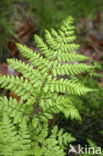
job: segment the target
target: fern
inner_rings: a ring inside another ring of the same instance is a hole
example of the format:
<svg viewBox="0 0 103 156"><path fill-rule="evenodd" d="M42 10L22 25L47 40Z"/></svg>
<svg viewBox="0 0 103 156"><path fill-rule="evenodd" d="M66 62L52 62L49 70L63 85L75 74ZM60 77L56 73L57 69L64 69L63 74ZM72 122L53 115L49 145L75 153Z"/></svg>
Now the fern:
<svg viewBox="0 0 103 156"><path fill-rule="evenodd" d="M87 65L81 62L90 59L77 53L78 45L74 42L76 38L74 34L74 23L73 19L69 16L63 23L58 32L51 28L51 32L45 29L45 43L39 36L35 35L35 41L37 44L37 46L42 53L42 55L38 52L31 49L26 46L17 43L17 46L20 52L30 63L30 65L19 60L15 59L7 59L9 66L17 71L23 75L21 77L15 76L10 76L0 75L0 87L5 89L10 90L19 96L20 100L18 101L12 98L2 97L0 99L0 115L1 113L0 122L0 134L1 132L0 141L0 154L5 156L8 155L19 155L24 156L22 155L49 156L65 156L67 147L69 143L76 140L68 132L64 133L62 128L60 131L56 125L50 130L48 120L53 119L54 115L62 112L66 118L81 120L81 116L76 108L74 103L72 103L72 95L83 95L89 92L93 91L93 89L84 86L82 82L79 82L78 76L84 72L89 74L93 72L95 67L91 65Z"/></svg>

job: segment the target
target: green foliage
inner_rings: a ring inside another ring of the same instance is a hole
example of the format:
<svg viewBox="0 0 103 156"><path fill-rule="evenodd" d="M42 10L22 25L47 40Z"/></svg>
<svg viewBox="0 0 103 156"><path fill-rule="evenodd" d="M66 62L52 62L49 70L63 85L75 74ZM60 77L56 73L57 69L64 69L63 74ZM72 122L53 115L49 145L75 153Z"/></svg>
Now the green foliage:
<svg viewBox="0 0 103 156"><path fill-rule="evenodd" d="M81 116L82 120L82 122L78 123L78 126L77 123L75 120L69 121L71 120L65 120L65 118L64 116L60 116L58 120L58 124L60 125L64 124L67 130L72 132L72 134L76 139L77 140L76 145L79 144L80 144L84 147L88 144L87 139L88 138L92 140L93 140L98 147L102 147L103 137L103 123L102 119L103 113L103 106L102 108L103 102L103 87L100 86L97 80L95 80L92 78L80 77L81 81L85 80L85 85L91 88L95 88L98 89L94 92L90 94L87 94L84 96L79 97L79 96L72 97L73 102L75 105L75 106L79 112ZM68 125L69 122L69 127Z"/></svg>
<svg viewBox="0 0 103 156"><path fill-rule="evenodd" d="M52 130L50 135L50 129L49 131L48 126L46 123L42 125L34 115L33 119L29 119L29 116L24 112L23 114L24 109L22 108L21 110L20 106L17 108L16 108L19 104L16 100L10 99L9 105L6 97L5 96L3 100L3 97L0 101L0 105L2 106L2 109L0 108L2 116L0 119L0 154L5 156L8 155L13 156L13 155L17 156L20 155L22 156L35 155L37 156L44 155L48 156L48 154L52 156L61 155L61 156L65 155L64 149L67 144L72 141L75 141L75 138L72 137L71 134L65 133L63 133L63 129L59 130L58 129L56 125ZM5 105L3 109L3 104ZM14 107L13 109L13 105L15 105ZM29 121L29 122L26 121L30 120ZM41 148L40 146L41 143ZM7 110L8 108L8 112Z"/></svg>
<svg viewBox="0 0 103 156"><path fill-rule="evenodd" d="M95 116L95 119L100 121L100 120L102 117L102 111L103 113L102 105L103 89L103 87L100 87L98 83L98 81L97 81L92 78L88 79L87 79L85 83L87 85L91 88L96 88L97 90L96 92L92 93L92 96L88 94L85 96L81 98L77 97L75 100L75 105L78 107L79 111L80 112L82 113L83 112L87 114L87 116L90 115L94 118ZM76 101L79 101L79 106L78 103L76 103ZM83 80L84 78L82 77L81 79Z"/></svg>
<svg viewBox="0 0 103 156"><path fill-rule="evenodd" d="M18 155L16 156L21 155L28 155L29 153L30 148L31 150L31 143L29 131L27 128L27 126L25 120L21 122L19 129L17 131L16 127L7 115L6 113L7 112L3 113L2 120L0 122L0 135L1 133L0 140L0 154L3 155Z"/></svg>
<svg viewBox="0 0 103 156"><path fill-rule="evenodd" d="M65 156L67 151L69 142L75 141L75 138L71 136L71 134L67 132L63 133L63 129L60 129L56 126L50 127L49 120L53 119L55 114L63 113L66 118L81 120L80 114L72 101L73 95L83 95L89 92L93 92L94 90L83 85L83 81L79 81L79 75L85 72L90 75L94 70L94 66L85 64L80 62L90 59L86 57L77 53L78 45L73 41L75 40L74 29L75 27L73 26L74 20L69 16L62 24L60 28L56 32L53 28L50 32L46 30L45 33L45 43L39 36L35 35L35 41L40 51L34 51L24 45L16 44L21 54L27 59L29 63L25 63L19 60L15 59L8 59L7 61L10 67L13 68L23 75L21 77L17 76L10 76L0 75L0 87L12 91L20 97L19 101L10 97L9 99L6 97L1 97L0 102L0 131L1 135L0 142L0 154L5 155L21 155L49 156L47 155L54 156Z"/></svg>

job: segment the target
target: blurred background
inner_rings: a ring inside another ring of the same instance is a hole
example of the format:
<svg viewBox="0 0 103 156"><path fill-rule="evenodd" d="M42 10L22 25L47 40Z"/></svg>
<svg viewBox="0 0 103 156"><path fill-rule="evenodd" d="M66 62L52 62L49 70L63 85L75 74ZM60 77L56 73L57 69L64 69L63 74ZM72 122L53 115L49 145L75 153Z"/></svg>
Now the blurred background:
<svg viewBox="0 0 103 156"><path fill-rule="evenodd" d="M36 33L43 37L44 28L45 29L49 29L53 27L58 28L62 20L66 18L69 14L70 15L75 19L77 25L78 31L80 30L84 36L88 34L88 35L95 34L93 35L95 36L90 36L89 39L93 41L99 38L102 38L102 25L103 18L102 14L103 6L103 0L74 0L76 1L70 0L63 0L65 1L59 0L0 0L0 59L1 61L5 60L6 57L14 54L14 50L15 44L13 43L18 42L28 44L32 44L33 40L33 36L35 32ZM95 32L96 34L93 32L95 28L97 28L97 32ZM97 35L100 33L100 36ZM86 40L87 38L83 39Z"/></svg>
<svg viewBox="0 0 103 156"><path fill-rule="evenodd" d="M79 51L81 53L85 55L90 57L90 59L96 61L100 64L100 68L97 69L99 73L103 74L103 0L44 0L0 0L0 74L11 74L16 72L9 68L6 62L6 58L11 57L20 58L20 56L15 45L16 42L22 43L34 48L36 46L33 38L35 33L44 38L44 29L50 30L52 27L56 29L60 26L61 22L69 15L70 15L75 19L76 31L78 37L77 42L81 45ZM76 121L72 121L65 120L62 115L57 124L63 127L64 126L66 130L72 130L73 136L77 138L78 143L86 143L88 138L94 141L98 146L103 146L103 78L96 78L94 79L87 79L87 85L90 87L96 88L99 90L91 95L87 95L81 98L77 97L75 98L79 99L74 101L77 108L78 108L81 115L83 119L83 123L79 123L78 125ZM17 96L9 92L7 93L3 90L1 90L0 93L1 96L6 94L14 96ZM67 125L69 121L69 126Z"/></svg>

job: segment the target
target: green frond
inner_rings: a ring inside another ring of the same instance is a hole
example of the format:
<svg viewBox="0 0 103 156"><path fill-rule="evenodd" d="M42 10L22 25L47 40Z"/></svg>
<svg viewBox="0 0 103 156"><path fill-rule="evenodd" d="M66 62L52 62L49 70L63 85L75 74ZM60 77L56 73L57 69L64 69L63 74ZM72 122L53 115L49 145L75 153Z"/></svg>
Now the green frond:
<svg viewBox="0 0 103 156"><path fill-rule="evenodd" d="M74 62L72 63L79 61L85 61L89 60L89 58L80 54L74 53L76 52L70 53L68 53L62 52L62 55L57 52L59 51L55 51L55 53L54 51L52 55L52 53L47 53L48 55L47 54L48 59L52 60L51 59L57 60L60 62L58 63L65 62L71 63Z"/></svg>
<svg viewBox="0 0 103 156"><path fill-rule="evenodd" d="M54 50L58 50L58 52L65 52L72 51L78 49L79 46L77 44L71 43L70 45L70 41L71 42L73 38L70 37L70 40L68 36L68 38L65 37L61 39L63 40L60 40L60 38L57 39L53 38L53 37L49 31L47 30L45 30L45 34L46 42L48 45L49 47L50 45L50 48Z"/></svg>
<svg viewBox="0 0 103 156"><path fill-rule="evenodd" d="M49 92L45 93L43 91L43 96L42 94L41 98L39 102L39 105L43 112L45 112L48 111L46 112L53 114L51 113L55 114L61 112L61 111L63 107L62 107L58 104L60 104L58 101L58 94Z"/></svg>
<svg viewBox="0 0 103 156"><path fill-rule="evenodd" d="M50 117L51 117L51 120L53 116L52 115L52 114L56 114L60 112L62 112L65 116L67 118L72 118L70 119L74 120L72 119L81 120L81 117L78 111L74 106L70 98L66 96L62 95L55 94L55 96L51 96L54 94L52 93L51 92L50 96L48 92L44 97L41 97L39 104L39 105L41 108L43 112L41 113L40 117L43 121L44 117L46 122ZM45 117L45 112L48 112L48 115L46 116ZM51 116L50 115L51 113Z"/></svg>
<svg viewBox="0 0 103 156"><path fill-rule="evenodd" d="M63 135L63 129L60 129L57 136L58 136L58 141L60 146L64 146L69 144L68 143L75 141L77 140L75 138L70 135L72 134L64 133Z"/></svg>
<svg viewBox="0 0 103 156"><path fill-rule="evenodd" d="M38 114L38 118L41 120L39 121L48 122L49 119L50 121L53 117L52 113L50 112L52 111L48 112L50 111L46 111Z"/></svg>
<svg viewBox="0 0 103 156"><path fill-rule="evenodd" d="M51 28L51 34L56 38L60 37L59 36L57 32L54 28Z"/></svg>
<svg viewBox="0 0 103 156"><path fill-rule="evenodd" d="M27 100L32 98L33 96L34 98L35 100L35 91L32 86L28 81L26 78L25 81L23 77L18 78L20 77L16 76L15 78L13 75L11 76L0 75L0 87L3 88L8 89L6 90L11 90L11 91L16 93L18 95L24 100Z"/></svg>
<svg viewBox="0 0 103 156"><path fill-rule="evenodd" d="M93 66L89 66L85 64L81 64L83 63L79 64L66 64L60 65L62 64L55 65L55 63L52 69L52 72L54 76L61 75L75 75L80 74L84 72L86 72L93 71L91 70L95 68Z"/></svg>
<svg viewBox="0 0 103 156"><path fill-rule="evenodd" d="M51 49L56 50L58 49L59 42L58 44L52 36L51 33L47 30L45 30L45 36L46 42L48 45L48 47L49 45Z"/></svg>
<svg viewBox="0 0 103 156"><path fill-rule="evenodd" d="M58 53L62 55L61 53L63 52L67 53L68 52L72 52L76 51L79 47L79 45L74 43L70 44L62 44L58 46Z"/></svg>
<svg viewBox="0 0 103 156"><path fill-rule="evenodd" d="M63 149L60 149L62 148L58 145L58 141L54 138L52 136L48 139L46 139L46 143L47 149L45 152L45 155L48 156L48 155L51 156L65 156L65 153Z"/></svg>
<svg viewBox="0 0 103 156"><path fill-rule="evenodd" d="M7 59L7 62L10 67L16 70L20 73L22 73L25 78L27 78L31 79L31 78L33 73L35 77L32 78L32 79L35 78L40 79L41 77L41 75L39 71L35 69L34 69L33 65L29 65L29 63L21 62L23 61L19 60L12 58L14 59Z"/></svg>
<svg viewBox="0 0 103 156"><path fill-rule="evenodd" d="M87 58L80 55L81 56L77 56L73 55L73 57L71 52L72 52L78 49L79 47L80 46L74 43L72 43L76 38L74 34L74 32L75 31L71 30L75 28L70 24L73 22L71 18L69 16L67 20L66 18L66 21L69 21L70 18L70 22L63 22L63 23L62 27L57 31L59 32L57 32L53 29L52 28L50 33L48 30L45 30L45 34L46 42L45 44L44 42L39 36L35 35L35 40L37 44L37 45L43 53L49 60L56 59L60 61L64 61L63 60L68 62L70 59L75 61L79 61L79 59L83 61L84 59L88 59ZM68 30L68 34L66 34L67 32ZM66 52L70 52L70 54L68 53Z"/></svg>
<svg viewBox="0 0 103 156"><path fill-rule="evenodd" d="M36 69L34 69L33 65L29 65L28 63L26 64L20 60L14 59L7 59L7 61L10 67L16 70L23 75L24 78L28 78L29 81L30 79L30 83L33 84L33 87L37 87L36 88L41 86L42 84L42 80L43 78L40 72Z"/></svg>
<svg viewBox="0 0 103 156"><path fill-rule="evenodd" d="M18 144L19 148L17 149L19 149L16 153L15 151L15 155L26 156L30 155L30 152L32 147L32 143L30 133L27 127L27 124L25 120L23 120L20 125L19 135L18 133L19 137L18 135Z"/></svg>
<svg viewBox="0 0 103 156"><path fill-rule="evenodd" d="M52 92L56 92L55 91L59 93L59 92L61 93L65 93L67 92L69 94L74 94L83 95L91 91L93 91L92 89L85 87L79 83L76 83L71 80L65 79L65 80L61 78L60 80L56 80L55 77L53 80L51 76L49 76L46 84L45 85L44 89L43 87L44 92L48 92L48 91Z"/></svg>
<svg viewBox="0 0 103 156"><path fill-rule="evenodd" d="M33 108L30 106L29 106L25 103L23 103L23 101L18 102L17 100L12 98L11 96L8 101L7 97L1 97L0 100L0 114L2 114L4 112L8 114L8 117L9 115L12 119L13 117L13 122L15 123L19 123L23 120L28 121L29 119L29 115L30 117L31 112L33 112Z"/></svg>
<svg viewBox="0 0 103 156"><path fill-rule="evenodd" d="M47 60L44 58L42 57L44 56L40 56L40 53L33 52L33 50L24 45L18 44L19 43L16 44L21 54L30 61L33 65L41 67L38 69L42 69L46 67L50 67L51 66L51 62L50 64L49 60Z"/></svg>
<svg viewBox="0 0 103 156"><path fill-rule="evenodd" d="M69 32L70 31L74 30L75 28L74 24L73 26L74 22L74 19L70 16L68 16L62 23L60 29L58 30L60 30L65 34Z"/></svg>
<svg viewBox="0 0 103 156"><path fill-rule="evenodd" d="M51 58L54 52L48 47L46 43L44 43L43 39L37 35L35 35L34 38L36 43L38 47L47 58L51 56Z"/></svg>
<svg viewBox="0 0 103 156"><path fill-rule="evenodd" d="M58 60L61 62L63 61L64 62L70 62L83 61L89 60L89 58L80 54L78 54L74 52L72 53L62 53L62 55L58 55L58 53L54 54L57 55Z"/></svg>
<svg viewBox="0 0 103 156"><path fill-rule="evenodd" d="M69 43L75 41L76 37L77 36L73 35L74 31L70 31L70 34L67 36L66 36L63 34L62 38L59 33L59 31L62 35L62 33L59 29L57 33L52 27L51 32L52 36L54 37L56 42L59 43ZM70 35L71 35L71 36L70 37Z"/></svg>
<svg viewBox="0 0 103 156"><path fill-rule="evenodd" d="M78 54L74 52L70 53L66 53L63 51L70 51L68 50L72 51L77 49L78 47L78 45L72 44L69 45L65 44L63 44L68 42L64 41L64 43L63 42L62 40L66 40L68 39L64 37L64 39L60 37L60 39L58 36L58 40L56 39L55 39L57 43L53 44L52 42L49 36L47 39L46 39L48 43L53 45L53 47L49 48L51 47L47 47L49 46L45 43L44 42L38 35L35 35L35 40L37 45L44 55L50 60L54 59L52 60L55 60L56 59L61 62L63 61L64 62L69 62L78 61L82 61L89 60L89 58L85 56ZM54 47L54 49L52 48ZM58 50L55 50L56 49Z"/></svg>
<svg viewBox="0 0 103 156"><path fill-rule="evenodd" d="M7 155L14 155L14 152L17 148L17 143L18 137L17 132L15 126L14 126L9 118L6 113L3 113L2 120L0 123L0 155L6 156Z"/></svg>
<svg viewBox="0 0 103 156"><path fill-rule="evenodd" d="M73 105L72 103L72 105L68 105L64 111L64 114L66 118L70 117L73 121L73 119L80 120L81 120L81 117L78 111Z"/></svg>
<svg viewBox="0 0 103 156"><path fill-rule="evenodd" d="M52 131L52 137L55 137L53 138L57 137L58 141L59 144L62 149L65 145L69 145L67 144L76 140L73 136L72 138L72 135L67 133L68 132L64 133L63 130L63 129L58 130L58 127L56 126L52 129L51 133Z"/></svg>
<svg viewBox="0 0 103 156"><path fill-rule="evenodd" d="M28 156L30 154L31 148L31 140L29 130L28 132L26 121L24 120L21 122L20 127L19 129L15 129L18 128L13 124L11 119L8 117L6 113L4 113L3 116L2 121L0 123L0 135L1 133L0 138L0 154L4 156L10 155L11 156L15 155L16 156Z"/></svg>
<svg viewBox="0 0 103 156"><path fill-rule="evenodd" d="M22 75L20 76L0 75L0 87L11 91L19 96L19 100L14 99L10 97L9 98L5 97L0 97L0 155L7 156L27 156L31 155L40 156L63 156L67 155L66 151L68 148L69 143L75 141L75 137L72 137L71 133L63 132L63 129L58 129L57 125L53 127L49 124L49 120L53 119L55 114L57 115L61 113L64 114L65 118L69 118L72 120L81 120L81 117L73 101L74 95L82 95L95 90L84 86L82 82L80 82L79 75L85 72L89 75L93 75L94 71L94 67L100 69L98 65L94 64L94 66L84 64L79 62L85 61L90 59L89 58L78 53L77 52L79 45L74 42L76 38L75 33L74 35L75 29L74 22L73 18L69 16L62 24L59 30L50 29L52 31L45 30L45 40L41 39L38 35L35 35L35 41L39 49L38 51L34 51L26 46L20 44L16 44L21 54L27 59L27 63L20 60L14 59L7 59L9 66L14 69Z"/></svg>
<svg viewBox="0 0 103 156"><path fill-rule="evenodd" d="M58 127L56 126L52 128L54 129L52 129L50 134L49 137L47 137L48 133L48 128L47 124L43 124L45 125L40 125L35 129L34 133L35 135L34 140L36 139L38 143L33 145L35 145L35 151L38 152L37 156L40 155L40 156L42 155L49 156L47 155L54 156L65 156L66 154L66 152L64 150L64 146L73 141L75 141L75 138L70 135L72 134L65 133L64 134L63 129L58 130ZM41 149L41 151L39 145L37 144L42 144Z"/></svg>

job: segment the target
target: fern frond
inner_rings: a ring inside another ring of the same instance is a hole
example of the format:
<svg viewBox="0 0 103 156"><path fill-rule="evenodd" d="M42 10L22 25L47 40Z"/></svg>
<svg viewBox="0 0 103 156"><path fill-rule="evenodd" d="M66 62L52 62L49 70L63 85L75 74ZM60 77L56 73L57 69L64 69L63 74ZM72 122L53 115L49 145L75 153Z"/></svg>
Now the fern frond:
<svg viewBox="0 0 103 156"><path fill-rule="evenodd" d="M85 64L81 64L83 63L79 64L66 64L60 65L62 64L55 65L54 63L52 70L52 72L54 76L61 75L75 75L80 74L84 72L87 72L92 71L90 70L95 68L92 66L88 66Z"/></svg>
<svg viewBox="0 0 103 156"><path fill-rule="evenodd" d="M44 125L40 125L35 129L34 133L35 135L34 140L36 139L38 143L37 145L36 143L36 147L35 151L37 152L38 151L39 154L40 152L38 150L39 149L38 144L42 144L41 149L42 155L44 155L48 156L48 153L51 156L65 156L66 154L66 152L64 152L64 142L65 144L66 145L72 141L75 141L75 138L71 136L71 134L64 133L63 130L64 129L58 130L58 127L57 126L53 127L53 128L50 133L49 137L47 137L48 133L48 128L47 124L42 124Z"/></svg>
<svg viewBox="0 0 103 156"><path fill-rule="evenodd" d="M44 42L38 35L35 35L35 40L37 45L44 55L50 60L54 59L52 60L55 60L56 59L61 62L63 61L64 62L69 62L78 61L82 61L89 60L89 58L85 56L72 52L73 53L65 53L65 51L70 51L68 50L72 51L77 49L78 48L78 44L77 46L74 44L67 45L67 44L67 42L62 43L64 42L61 41L60 43L61 36L59 40L58 38L58 41L54 41L57 43L52 43L53 41L51 40L54 40L49 38L51 37L47 37L46 41L50 44L51 44L51 47L47 47L49 46L45 43ZM65 45L64 43L65 43L66 43Z"/></svg>
<svg viewBox="0 0 103 156"><path fill-rule="evenodd" d="M18 152L15 152L16 155L26 156L30 155L31 151L30 153L32 147L32 143L30 133L27 127L27 124L25 120L23 120L20 125L19 135L18 133L19 137L18 138L18 147L19 145L18 150L19 148Z"/></svg>
<svg viewBox="0 0 103 156"><path fill-rule="evenodd" d="M68 33L72 31L74 31L75 28L74 23L74 19L70 16L68 16L62 23L60 29L59 29L62 33L61 37L62 36L67 35L68 37Z"/></svg>
<svg viewBox="0 0 103 156"><path fill-rule="evenodd" d="M51 48L49 49L51 49L55 51L56 50L58 50L58 52L61 51L61 52L65 51L65 52L73 50L76 50L79 46L76 44L70 42L73 41L74 37L75 36L71 37L65 38L67 37L62 38L58 36L59 37L55 39L55 36L54 38L48 30L45 30L45 36L47 45Z"/></svg>
<svg viewBox="0 0 103 156"><path fill-rule="evenodd" d="M85 87L79 83L76 83L71 80L65 79L65 80L61 78L60 80L56 80L55 77L53 80L51 76L49 76L46 84L45 85L44 89L43 87L44 92L49 92L47 91L53 92L55 91L59 93L59 92L61 93L65 93L67 92L69 94L75 94L82 95L94 90L91 89L86 87Z"/></svg>
<svg viewBox="0 0 103 156"><path fill-rule="evenodd" d="M67 133L65 133L64 134L63 129L58 130L58 127L56 126L52 129L52 133L53 137L57 137L56 136L58 137L58 142L59 144L62 148L69 143L76 140L73 136L72 138L72 135Z"/></svg>
<svg viewBox="0 0 103 156"><path fill-rule="evenodd" d="M24 100L31 99L31 98L36 96L35 95L34 90L32 86L28 81L26 78L25 81L23 77L19 78L18 76L14 77L13 75L11 76L7 75L9 76L1 75L0 76L0 87L3 88L8 89L14 92L18 95L22 97L21 98Z"/></svg>
<svg viewBox="0 0 103 156"><path fill-rule="evenodd" d="M10 67L16 70L20 73L22 73L25 78L27 78L31 79L32 75L33 75L33 78L32 79L36 78L38 79L42 78L40 72L38 70L34 69L33 65L29 65L28 63L25 63L20 60L14 59L7 59L7 63L8 63Z"/></svg>
<svg viewBox="0 0 103 156"><path fill-rule="evenodd" d="M33 66L28 64L29 63L26 64L23 62L19 60L15 59L7 59L7 61L10 67L16 70L20 73L22 73L22 74L24 78L28 78L29 81L30 79L30 83L33 84L33 87L36 88L38 87L39 89L42 84L42 80L43 78L41 74L38 70L34 69L34 67Z"/></svg>
<svg viewBox="0 0 103 156"><path fill-rule="evenodd" d="M9 118L6 113L3 113L2 120L0 123L0 155L6 156L7 155L13 155L15 150L17 149L17 141L18 137L17 132L15 126L14 126Z"/></svg>
<svg viewBox="0 0 103 156"><path fill-rule="evenodd" d="M13 155L17 156L21 155L19 156L28 156L31 152L30 153L31 149L31 144L32 146L31 141L30 134L27 128L27 125L25 120L21 122L20 127L19 129L15 129L18 128L13 124L11 119L8 117L6 113L4 113L3 116L2 121L0 123L0 135L1 133L0 138L0 154L5 156L8 155L13 156Z"/></svg>
<svg viewBox="0 0 103 156"><path fill-rule="evenodd" d="M50 96L48 93L43 97L42 96L39 104L39 105L43 111L42 116L41 118L44 119L44 117L46 122L48 118L45 117L44 112L47 112L47 110L49 114L57 114L57 113L61 112L66 116L64 117L68 118L70 117L73 121L73 119L80 120L81 120L81 117L78 111L73 104L70 98L66 96L62 95L57 96L59 95L55 93L55 96L53 97L51 92ZM52 119L52 116L51 117Z"/></svg>
<svg viewBox="0 0 103 156"><path fill-rule="evenodd" d="M45 36L47 44L49 45L51 49L56 50L58 50L58 53L61 52L65 51L64 52L72 51L78 49L79 45L75 44L70 42L70 39L71 40L71 42L74 37L72 39L70 38L69 40L69 36L68 38L61 39L65 41L63 42L62 43L60 39L56 40L58 39L55 40L52 36L50 32L46 30L45 32Z"/></svg>
<svg viewBox="0 0 103 156"><path fill-rule="evenodd" d="M64 146L71 142L75 141L76 139L75 138L70 135L72 134L64 133L63 135L63 129L60 129L57 136L58 136L58 141L60 146Z"/></svg>
<svg viewBox="0 0 103 156"><path fill-rule="evenodd" d="M90 58L77 53L77 50L80 46L74 42L76 38L74 34L75 31L74 20L69 16L62 24L59 30L50 29L52 31L45 30L45 41L35 34L35 41L40 51L36 52L26 46L17 43L17 46L21 54L26 58L28 63L25 63L16 59L8 59L7 61L10 67L18 71L23 76L12 76L0 75L0 87L11 91L15 93L19 98L18 102L16 99L3 97L0 98L0 155L7 156L7 155L14 156L27 156L31 155L40 156L63 156L67 155L66 150L70 142L75 141L75 137L72 137L71 133L63 132L63 129L59 129L55 125L53 129L48 122L50 120L54 118L54 114L63 113L66 118L81 120L81 116L76 108L72 98L75 97L71 95L83 95L94 90L90 88L84 86L82 82L79 81L79 75L85 72L89 73L88 75L93 74L95 66L88 65L79 62L88 60Z"/></svg>
<svg viewBox="0 0 103 156"><path fill-rule="evenodd" d="M55 37L56 42L61 43L68 43L73 42L76 38L75 34L74 36L73 33L75 32L73 31L72 31L69 33L73 35L73 36L71 36L70 35L66 37L65 36L63 33L62 38L58 32L56 32L52 27L51 32L52 36ZM61 32L60 29L59 32Z"/></svg>
<svg viewBox="0 0 103 156"><path fill-rule="evenodd" d="M12 119L13 117L13 122L15 123L19 123L23 120L28 121L28 120L30 116L31 112L33 112L33 108L30 106L29 106L25 103L23 103L23 101L18 102L17 100L12 98L11 96L8 101L7 97L1 97L0 100L0 114L2 114L4 112L8 114L8 117L9 115Z"/></svg>
<svg viewBox="0 0 103 156"><path fill-rule="evenodd" d="M42 69L46 67L50 67L51 66L51 62L50 64L49 60L47 60L44 58L42 57L44 56L40 56L40 54L35 52L34 54L33 50L24 45L18 44L17 42L17 46L20 52L25 58L29 59L29 60L33 65L41 67L39 68Z"/></svg>

